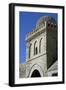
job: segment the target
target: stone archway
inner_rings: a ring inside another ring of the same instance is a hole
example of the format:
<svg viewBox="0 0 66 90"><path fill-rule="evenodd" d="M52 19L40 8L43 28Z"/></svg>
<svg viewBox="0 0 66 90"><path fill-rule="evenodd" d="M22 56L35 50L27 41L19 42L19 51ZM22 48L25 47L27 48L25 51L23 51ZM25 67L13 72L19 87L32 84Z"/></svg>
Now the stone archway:
<svg viewBox="0 0 66 90"><path fill-rule="evenodd" d="M35 64L36 65L33 65L30 71L29 76L30 77L43 77L43 71L41 67L39 65Z"/></svg>
<svg viewBox="0 0 66 90"><path fill-rule="evenodd" d="M32 77L41 77L40 73L37 69L35 70L34 70L31 76Z"/></svg>

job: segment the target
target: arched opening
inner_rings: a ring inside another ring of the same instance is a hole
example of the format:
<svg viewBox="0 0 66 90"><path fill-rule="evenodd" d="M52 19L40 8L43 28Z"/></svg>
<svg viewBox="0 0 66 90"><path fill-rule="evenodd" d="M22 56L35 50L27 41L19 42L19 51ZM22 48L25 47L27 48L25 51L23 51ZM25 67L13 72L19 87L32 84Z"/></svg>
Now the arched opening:
<svg viewBox="0 0 66 90"><path fill-rule="evenodd" d="M42 39L41 37L39 44L39 53L41 53L42 47Z"/></svg>
<svg viewBox="0 0 66 90"><path fill-rule="evenodd" d="M34 55L37 55L38 53L37 41L35 41L34 46Z"/></svg>
<svg viewBox="0 0 66 90"><path fill-rule="evenodd" d="M41 76L38 70L34 70L31 76L32 77L41 77Z"/></svg>
<svg viewBox="0 0 66 90"><path fill-rule="evenodd" d="M31 48L32 44L30 42L29 51L29 59L31 56Z"/></svg>
<svg viewBox="0 0 66 90"><path fill-rule="evenodd" d="M35 49L36 56L38 52L37 46Z"/></svg>

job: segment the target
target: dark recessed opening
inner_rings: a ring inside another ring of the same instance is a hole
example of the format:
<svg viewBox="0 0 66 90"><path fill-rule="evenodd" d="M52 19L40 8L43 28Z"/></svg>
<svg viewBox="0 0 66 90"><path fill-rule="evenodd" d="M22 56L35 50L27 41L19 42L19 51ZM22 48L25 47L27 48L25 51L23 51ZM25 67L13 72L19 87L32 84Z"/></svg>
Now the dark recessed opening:
<svg viewBox="0 0 66 90"><path fill-rule="evenodd" d="M54 26L56 29L56 24Z"/></svg>
<svg viewBox="0 0 66 90"><path fill-rule="evenodd" d="M50 23L48 23L48 28L50 25Z"/></svg>
<svg viewBox="0 0 66 90"><path fill-rule="evenodd" d="M38 51L37 46L35 50L36 56L38 53Z"/></svg>
<svg viewBox="0 0 66 90"><path fill-rule="evenodd" d="M52 76L58 76L58 73L53 73Z"/></svg>
<svg viewBox="0 0 66 90"><path fill-rule="evenodd" d="M31 76L32 77L41 77L41 76L38 70L34 70Z"/></svg>
<svg viewBox="0 0 66 90"><path fill-rule="evenodd" d="M53 24L51 24L51 27L53 27Z"/></svg>

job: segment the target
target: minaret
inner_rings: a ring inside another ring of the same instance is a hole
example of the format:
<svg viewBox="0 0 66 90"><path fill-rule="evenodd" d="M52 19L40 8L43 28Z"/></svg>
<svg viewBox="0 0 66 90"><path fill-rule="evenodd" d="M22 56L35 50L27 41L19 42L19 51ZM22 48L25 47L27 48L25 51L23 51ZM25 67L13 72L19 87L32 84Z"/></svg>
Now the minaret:
<svg viewBox="0 0 66 90"><path fill-rule="evenodd" d="M32 30L34 31L28 33L26 36L26 55L27 53L26 62L26 77L37 77L41 76L39 77L47 76L47 71L50 66L57 60L57 23L52 17L46 16L44 16L40 18L37 22L35 30Z"/></svg>

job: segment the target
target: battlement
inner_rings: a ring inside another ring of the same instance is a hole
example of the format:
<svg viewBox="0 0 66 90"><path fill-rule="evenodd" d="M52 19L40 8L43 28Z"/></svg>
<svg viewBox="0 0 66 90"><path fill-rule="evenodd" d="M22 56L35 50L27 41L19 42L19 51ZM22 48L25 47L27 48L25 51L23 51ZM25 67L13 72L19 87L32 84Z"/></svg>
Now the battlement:
<svg viewBox="0 0 66 90"><path fill-rule="evenodd" d="M39 30L44 27L46 28L46 24L44 25L39 26L41 27L36 27L32 32L28 32L26 35L26 37L30 37L28 36L31 35L38 31Z"/></svg>
<svg viewBox="0 0 66 90"><path fill-rule="evenodd" d="M31 37L35 35L37 33L42 31L42 28L44 30L48 28L48 29L52 28L51 29L55 28L53 29L57 28L57 22L55 21L56 20L49 16L44 16L42 17L38 20L36 24L36 28L31 32L28 32L26 35L26 40L27 40Z"/></svg>
<svg viewBox="0 0 66 90"><path fill-rule="evenodd" d="M31 32L27 33L26 37L26 41L32 38L37 36L38 35L42 33L46 30L46 23L44 27L44 25L39 28L37 28Z"/></svg>

